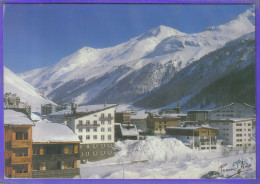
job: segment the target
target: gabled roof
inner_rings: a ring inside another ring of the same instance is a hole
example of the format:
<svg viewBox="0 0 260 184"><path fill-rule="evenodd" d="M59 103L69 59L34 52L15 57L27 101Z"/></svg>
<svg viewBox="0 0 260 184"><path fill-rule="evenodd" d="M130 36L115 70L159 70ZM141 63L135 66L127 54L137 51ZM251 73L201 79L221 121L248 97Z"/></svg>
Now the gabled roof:
<svg viewBox="0 0 260 184"><path fill-rule="evenodd" d="M14 110L8 109L4 109L4 125L29 125L33 126L34 124L32 120L27 117L24 113L18 112Z"/></svg>
<svg viewBox="0 0 260 184"><path fill-rule="evenodd" d="M75 119L83 117L89 115L105 110L116 107L119 105L117 104L106 104L105 108L104 105L105 104L100 104L96 105L91 105L81 106L77 107L76 112L77 113L73 114L71 108L68 108L68 109L56 112L50 114L49 116L63 116L75 118Z"/></svg>
<svg viewBox="0 0 260 184"><path fill-rule="evenodd" d="M254 106L244 103L234 102L228 105L224 106L211 110L212 111L214 111L227 107L237 104L241 104L248 107L255 108Z"/></svg>
<svg viewBox="0 0 260 184"><path fill-rule="evenodd" d="M70 142L80 142L79 138L78 137L68 126L61 124L57 123L53 123L49 121L45 120L38 122L35 123L35 125L32 130L32 139L33 143L51 143Z"/></svg>

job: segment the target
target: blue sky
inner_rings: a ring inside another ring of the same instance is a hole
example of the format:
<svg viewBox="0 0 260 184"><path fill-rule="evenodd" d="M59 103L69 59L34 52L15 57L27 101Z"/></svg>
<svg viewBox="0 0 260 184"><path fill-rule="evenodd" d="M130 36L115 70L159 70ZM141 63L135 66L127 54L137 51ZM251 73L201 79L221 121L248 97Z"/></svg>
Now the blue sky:
<svg viewBox="0 0 260 184"><path fill-rule="evenodd" d="M170 4L164 5L160 4L154 5L134 4L130 5L116 4L46 4L42 5L38 4L9 4L5 5L4 24L4 65L16 73L24 72L36 68L50 66L58 62L61 58L69 55L81 48L85 46L96 48L101 48L113 46L126 41L147 31L160 25L165 25L186 33L202 32L206 27L219 25L227 22L235 18L239 14L252 7L251 5L178 5Z"/></svg>

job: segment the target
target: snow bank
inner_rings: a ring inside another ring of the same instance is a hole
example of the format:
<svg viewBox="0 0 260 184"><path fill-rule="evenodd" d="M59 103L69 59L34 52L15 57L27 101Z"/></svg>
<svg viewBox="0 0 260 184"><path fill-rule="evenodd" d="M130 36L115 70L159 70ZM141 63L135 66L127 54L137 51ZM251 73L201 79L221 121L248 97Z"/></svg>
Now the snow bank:
<svg viewBox="0 0 260 184"><path fill-rule="evenodd" d="M165 161L169 160L180 159L182 160L187 158L187 155L196 155L196 151L193 150L185 146L180 140L173 138L162 138L159 136L149 136L144 140L137 141L135 140L130 140L120 141L115 143L115 147L120 150L118 154L120 154L122 158L123 157L129 158L133 161L139 160L160 161Z"/></svg>

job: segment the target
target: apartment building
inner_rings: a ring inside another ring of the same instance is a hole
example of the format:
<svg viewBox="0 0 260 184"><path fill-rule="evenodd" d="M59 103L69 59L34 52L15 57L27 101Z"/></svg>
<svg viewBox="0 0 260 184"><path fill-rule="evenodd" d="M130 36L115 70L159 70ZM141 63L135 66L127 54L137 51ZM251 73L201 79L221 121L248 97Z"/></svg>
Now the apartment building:
<svg viewBox="0 0 260 184"><path fill-rule="evenodd" d="M209 119L212 120L224 119L235 118L255 118L255 107L247 104L245 103L241 103L235 102L230 104L210 111L209 115Z"/></svg>
<svg viewBox="0 0 260 184"><path fill-rule="evenodd" d="M4 112L4 168L5 176L11 178L31 178L32 176L32 128L34 124L28 116L20 112L15 111L10 109L5 109Z"/></svg>
<svg viewBox="0 0 260 184"><path fill-rule="evenodd" d="M233 117L233 119L213 120L209 120L209 125L212 127L218 128L219 130L219 139L220 137L223 141L223 145L230 145L234 147L238 147L253 146L254 142L252 140L252 136L253 132L252 128L254 120L253 118L238 118L234 119Z"/></svg>
<svg viewBox="0 0 260 184"><path fill-rule="evenodd" d="M77 135L68 127L62 124L54 123L45 120L45 121L36 122L32 129L32 146L33 150L32 157L32 178L72 178L80 176L80 171L79 167L80 161L79 149L80 141Z"/></svg>
<svg viewBox="0 0 260 184"><path fill-rule="evenodd" d="M187 121L192 121L203 122L207 122L209 118L209 112L211 111L207 110L191 110L187 111Z"/></svg>
<svg viewBox="0 0 260 184"><path fill-rule="evenodd" d="M152 114L148 114L150 115L147 118L147 124L148 132L151 134L159 135L162 134L166 134L166 128L169 127L175 126L175 127L179 126L180 122L180 117L165 117Z"/></svg>
<svg viewBox="0 0 260 184"><path fill-rule="evenodd" d="M43 116L47 116L47 115L52 113L55 112L56 112L56 106L53 104L43 104L45 105L41 105L41 115Z"/></svg>
<svg viewBox="0 0 260 184"><path fill-rule="evenodd" d="M118 104L110 104L90 105L77 107L75 104L72 104L71 109L61 111L50 114L49 117L53 122L64 123L74 132L76 133L81 141L80 148L80 157L83 162L88 161L92 161L101 160L115 155L113 150L115 137L114 125L115 117L115 111Z"/></svg>
<svg viewBox="0 0 260 184"><path fill-rule="evenodd" d="M209 126L196 127L190 126L192 127L167 127L166 129L166 133L172 135L176 138L182 141L184 144L193 149L200 150L215 151L217 148L218 144L217 137L219 133L218 132L218 128L208 127Z"/></svg>
<svg viewBox="0 0 260 184"><path fill-rule="evenodd" d="M131 122L135 124L140 135L144 135L146 134L148 130L147 126L147 122L148 112L147 112L144 110L131 110L133 111L128 111L130 112Z"/></svg>

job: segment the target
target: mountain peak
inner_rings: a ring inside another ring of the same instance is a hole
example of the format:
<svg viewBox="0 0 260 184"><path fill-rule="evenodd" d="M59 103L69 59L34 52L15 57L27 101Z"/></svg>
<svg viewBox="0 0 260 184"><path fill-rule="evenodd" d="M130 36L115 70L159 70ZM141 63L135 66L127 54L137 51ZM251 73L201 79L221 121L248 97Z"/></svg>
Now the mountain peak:
<svg viewBox="0 0 260 184"><path fill-rule="evenodd" d="M141 40L153 37L160 38L164 37L164 38L176 35L181 35L185 34L173 28L162 25L160 25L154 28L149 30L143 34L137 39L140 40Z"/></svg>

